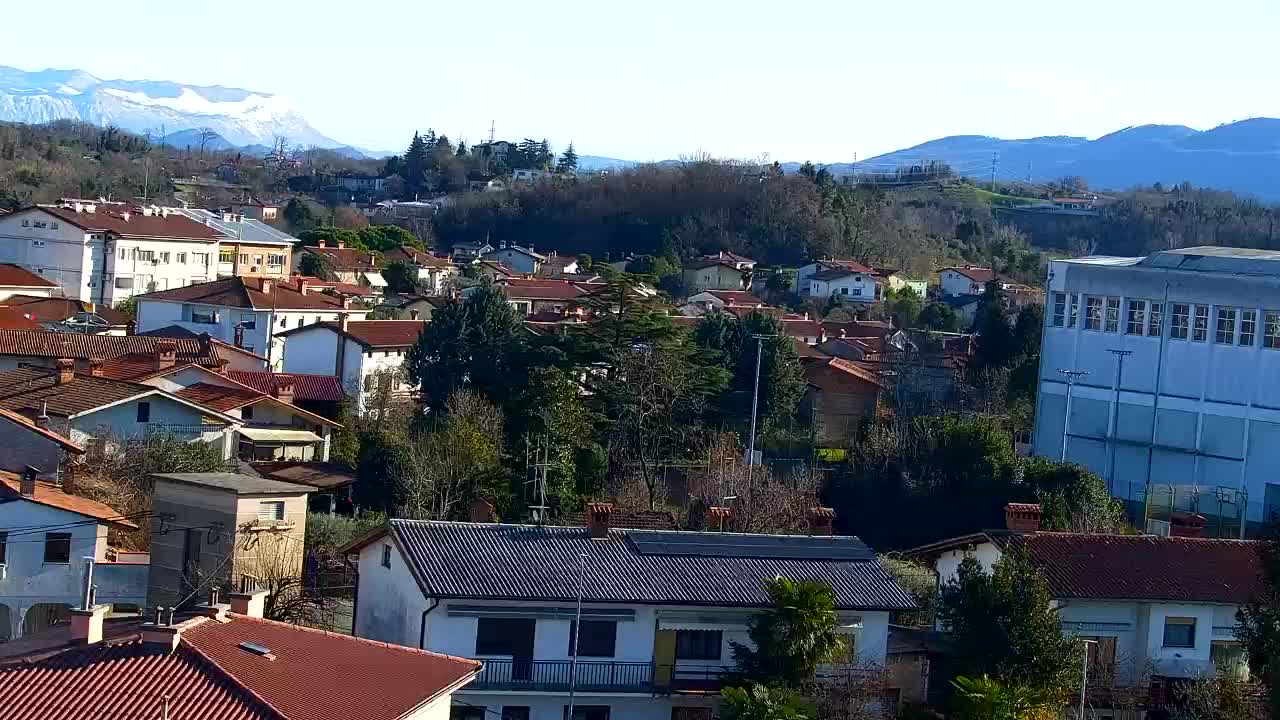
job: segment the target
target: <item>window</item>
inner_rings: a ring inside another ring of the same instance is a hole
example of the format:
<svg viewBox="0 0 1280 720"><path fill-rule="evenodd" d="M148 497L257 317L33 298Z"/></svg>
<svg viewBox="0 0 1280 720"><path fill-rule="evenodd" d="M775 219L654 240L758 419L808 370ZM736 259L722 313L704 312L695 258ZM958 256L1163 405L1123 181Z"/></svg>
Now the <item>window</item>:
<svg viewBox="0 0 1280 720"><path fill-rule="evenodd" d="M1087 295L1085 305L1085 324L1084 329L1089 330L1102 330L1103 298L1090 296Z"/></svg>
<svg viewBox="0 0 1280 720"><path fill-rule="evenodd" d="M304 323L304 317L299 317L297 320L297 327L302 327Z"/></svg>
<svg viewBox="0 0 1280 720"><path fill-rule="evenodd" d="M239 262L242 264L249 264L249 255L246 253L241 253L239 256Z"/></svg>
<svg viewBox="0 0 1280 720"><path fill-rule="evenodd" d="M123 260L127 258L127 249L123 247L119 249L119 259Z"/></svg>
<svg viewBox="0 0 1280 720"><path fill-rule="evenodd" d="M32 240L32 246L36 248L42 248L46 245L45 241L41 240Z"/></svg>
<svg viewBox="0 0 1280 720"><path fill-rule="evenodd" d="M861 296L862 294L862 288L855 288L852 294L855 296Z"/></svg>
<svg viewBox="0 0 1280 720"><path fill-rule="evenodd" d="M254 265L262 265L262 261L263 255L252 255L252 261Z"/></svg>
<svg viewBox="0 0 1280 720"><path fill-rule="evenodd" d="M1106 315L1105 332L1112 333L1118 332L1118 326L1120 311L1120 298L1116 297L1107 298L1106 305Z"/></svg>
<svg viewBox="0 0 1280 720"><path fill-rule="evenodd" d="M577 638L578 656L583 657L611 657L615 656L617 621L583 620L581 624L581 630ZM571 621L570 626L568 656L573 657L574 633L576 622Z"/></svg>
<svg viewBox="0 0 1280 720"><path fill-rule="evenodd" d="M267 257L268 261L268 265L275 266L282 266L284 263L284 254L269 254Z"/></svg>
<svg viewBox="0 0 1280 720"><path fill-rule="evenodd" d="M530 720L530 706L503 706L501 713L501 720Z"/></svg>
<svg viewBox="0 0 1280 720"><path fill-rule="evenodd" d="M170 263L171 253L167 251L159 253L159 261L165 264Z"/></svg>
<svg viewBox="0 0 1280 720"><path fill-rule="evenodd" d="M284 501L260 501L258 512L258 520L268 522L282 522L285 517L285 505Z"/></svg>
<svg viewBox="0 0 1280 720"><path fill-rule="evenodd" d="M70 564L71 533L51 532L45 534L44 563L49 564Z"/></svg>
<svg viewBox="0 0 1280 720"><path fill-rule="evenodd" d="M153 262L155 259L155 255L154 251L147 250L135 249L134 254L134 258L136 261L147 262Z"/></svg>
<svg viewBox="0 0 1280 720"><path fill-rule="evenodd" d="M1166 617L1165 622L1163 640L1163 646L1169 648L1195 648L1195 641L1196 619L1187 617Z"/></svg>
<svg viewBox="0 0 1280 720"><path fill-rule="evenodd" d="M1128 311L1126 329L1126 334L1133 335L1143 335L1146 323L1146 301L1142 300L1129 300L1128 305Z"/></svg>
<svg viewBox="0 0 1280 720"><path fill-rule="evenodd" d="M117 277L115 280L115 287L118 289L132 289L134 284L134 279L131 277Z"/></svg>
<svg viewBox="0 0 1280 720"><path fill-rule="evenodd" d="M209 256L208 253L192 253L191 255L192 263L198 265L207 265Z"/></svg>
<svg viewBox="0 0 1280 720"><path fill-rule="evenodd" d="M568 705L563 705L562 716L567 720L609 720L610 712L610 706L575 705L572 719L568 719Z"/></svg>
<svg viewBox="0 0 1280 720"><path fill-rule="evenodd" d="M218 320L216 312L210 309L204 309L192 307L190 313L191 322L201 324L217 324Z"/></svg>
<svg viewBox="0 0 1280 720"><path fill-rule="evenodd" d="M51 222L53 223L50 223L50 229L55 230L59 229L59 223L55 222Z"/></svg>
<svg viewBox="0 0 1280 720"><path fill-rule="evenodd" d="M43 221L37 221L33 223L35 228L43 229L47 227L47 223Z"/></svg>
<svg viewBox="0 0 1280 720"><path fill-rule="evenodd" d="M676 630L676 659L718 660L721 658L722 632L717 630Z"/></svg>
<svg viewBox="0 0 1280 720"><path fill-rule="evenodd" d="M1209 311L1208 306L1198 305L1194 309L1194 313L1192 325L1192 340L1196 342L1205 342L1207 338Z"/></svg>
<svg viewBox="0 0 1280 720"><path fill-rule="evenodd" d="M245 405L241 410L241 418L244 420L253 420L253 405Z"/></svg>
<svg viewBox="0 0 1280 720"><path fill-rule="evenodd" d="M1066 318L1067 298L1065 293L1054 293L1052 321L1053 326L1057 327L1061 327L1065 326Z"/></svg>
<svg viewBox="0 0 1280 720"><path fill-rule="evenodd" d="M1240 311L1240 328L1238 344L1242 346L1253 347L1256 333L1256 310L1249 309Z"/></svg>
<svg viewBox="0 0 1280 720"><path fill-rule="evenodd" d="M24 219L22 222L22 227L30 227L30 221Z"/></svg>
<svg viewBox="0 0 1280 720"><path fill-rule="evenodd" d="M521 647L528 643L530 647L523 648L522 652L530 650L535 627L535 619L511 618L482 618L477 619L476 655L500 655L515 656Z"/></svg>
<svg viewBox="0 0 1280 720"><path fill-rule="evenodd" d="M6 562L7 552L7 532L0 532L0 564L4 564Z"/></svg>
<svg viewBox="0 0 1280 720"><path fill-rule="evenodd" d="M151 409L150 402L146 401L141 401L137 403L137 423L146 423L150 422L150 411Z"/></svg>
<svg viewBox="0 0 1280 720"><path fill-rule="evenodd" d="M455 705L450 706L449 720L486 720L486 708L479 706Z"/></svg>
<svg viewBox="0 0 1280 720"><path fill-rule="evenodd" d="M383 544L381 563L383 567L390 568L391 564L392 550L390 545Z"/></svg>
<svg viewBox="0 0 1280 720"><path fill-rule="evenodd" d="M244 330L256 330L256 316L243 316L239 324Z"/></svg>
<svg viewBox="0 0 1280 720"><path fill-rule="evenodd" d="M1069 305L1069 311L1067 323L1067 328L1073 328L1077 326L1077 320L1079 313L1079 295L1073 293L1070 294L1068 299Z"/></svg>
<svg viewBox="0 0 1280 720"><path fill-rule="evenodd" d="M281 317L280 322L280 327L282 328L286 328L287 326L287 318L283 317Z"/></svg>
<svg viewBox="0 0 1280 720"><path fill-rule="evenodd" d="M176 253L176 262L179 264L187 264L187 253L183 252Z"/></svg>
<svg viewBox="0 0 1280 720"><path fill-rule="evenodd" d="M1233 344L1235 339L1235 333L1237 314L1236 308L1223 308L1219 307L1217 311L1215 330L1215 343L1220 344Z"/></svg>
<svg viewBox="0 0 1280 720"><path fill-rule="evenodd" d="M219 263L234 263L235 259L235 252L231 249L223 249L219 251Z"/></svg>
<svg viewBox="0 0 1280 720"><path fill-rule="evenodd" d="M1164 308L1163 303L1151 302L1148 318L1148 327L1147 332L1148 336L1158 337L1162 334L1163 312Z"/></svg>
<svg viewBox="0 0 1280 720"><path fill-rule="evenodd" d="M1280 313L1276 312L1268 311L1264 313L1264 326L1263 347L1271 349L1280 349Z"/></svg>
<svg viewBox="0 0 1280 720"><path fill-rule="evenodd" d="M842 287L840 290L840 294L844 295L848 295L850 290L846 287Z"/></svg>
<svg viewBox="0 0 1280 720"><path fill-rule="evenodd" d="M1173 339L1187 339L1188 335L1190 315L1190 308L1189 304L1175 303L1172 306L1172 318L1170 336Z"/></svg>

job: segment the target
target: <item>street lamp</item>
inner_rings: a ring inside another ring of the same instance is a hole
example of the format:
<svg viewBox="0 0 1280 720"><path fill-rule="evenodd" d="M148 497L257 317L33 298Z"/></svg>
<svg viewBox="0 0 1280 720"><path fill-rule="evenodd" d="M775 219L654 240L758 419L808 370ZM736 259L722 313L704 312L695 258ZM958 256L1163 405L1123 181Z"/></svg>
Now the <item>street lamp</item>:
<svg viewBox="0 0 1280 720"><path fill-rule="evenodd" d="M1082 684L1080 700L1079 720L1084 720L1086 697L1088 665L1088 650L1090 644L1098 644L1096 640L1089 640L1082 640L1084 648L1082 667Z"/></svg>
<svg viewBox="0 0 1280 720"><path fill-rule="evenodd" d="M1060 461L1066 463L1067 446L1069 433L1070 413L1073 386L1077 378L1083 377L1089 375L1088 371L1079 371L1067 369L1058 369L1058 373L1066 377L1067 387L1066 403L1064 413L1064 422Z"/></svg>
<svg viewBox="0 0 1280 720"><path fill-rule="evenodd" d="M1108 349L1117 359L1113 405L1110 420L1109 456L1107 476L1107 480L1114 493L1117 489L1114 478L1118 431L1118 410L1120 398L1123 365L1126 357L1133 354L1132 350L1118 349Z"/></svg>
<svg viewBox="0 0 1280 720"><path fill-rule="evenodd" d="M753 467L755 460L755 447L758 405L758 396L762 358L762 347L764 339L774 339L782 336L776 335L753 334L752 337L757 340L757 353L752 404L748 460L748 492L752 488L753 478Z"/></svg>
<svg viewBox="0 0 1280 720"><path fill-rule="evenodd" d="M577 604L573 629L573 639L569 682L567 720L573 720L575 703L576 672L579 650L579 640L585 579L585 566L587 558L587 554L579 554L578 576L577 581Z"/></svg>

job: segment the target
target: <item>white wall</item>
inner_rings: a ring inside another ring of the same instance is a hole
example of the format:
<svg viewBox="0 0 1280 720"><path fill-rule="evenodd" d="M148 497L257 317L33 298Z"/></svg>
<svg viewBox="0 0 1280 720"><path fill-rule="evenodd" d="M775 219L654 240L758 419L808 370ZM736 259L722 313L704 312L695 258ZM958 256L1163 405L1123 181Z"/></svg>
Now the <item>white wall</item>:
<svg viewBox="0 0 1280 720"><path fill-rule="evenodd" d="M948 270L940 273L940 286L945 296L950 296L970 294L982 294L985 290L985 284L976 282L959 272Z"/></svg>
<svg viewBox="0 0 1280 720"><path fill-rule="evenodd" d="M828 281L823 281L810 278L809 283L809 295L817 297L838 296L839 298L853 302L875 302L877 298L876 283L874 279L864 274L859 273Z"/></svg>
<svg viewBox="0 0 1280 720"><path fill-rule="evenodd" d="M0 262L14 263L33 271L60 285L66 296L87 301L97 301L96 287L92 293L88 283L94 266L92 260L94 256L88 247L90 235L70 224L45 212L25 212L0 217ZM97 268L101 268L101 241L97 245L96 257L99 261ZM45 227L34 227L41 222Z"/></svg>
<svg viewBox="0 0 1280 720"><path fill-rule="evenodd" d="M197 241L119 239L111 243L111 254L107 263L107 270L111 279L107 289L108 302L113 305L134 295L149 292L149 284L153 282L157 291L183 287L204 282L214 278L219 244L215 241ZM152 252L155 261L138 259L138 251ZM123 278L132 281L132 288L121 288L118 281ZM180 262L180 255L185 255L185 261Z"/></svg>

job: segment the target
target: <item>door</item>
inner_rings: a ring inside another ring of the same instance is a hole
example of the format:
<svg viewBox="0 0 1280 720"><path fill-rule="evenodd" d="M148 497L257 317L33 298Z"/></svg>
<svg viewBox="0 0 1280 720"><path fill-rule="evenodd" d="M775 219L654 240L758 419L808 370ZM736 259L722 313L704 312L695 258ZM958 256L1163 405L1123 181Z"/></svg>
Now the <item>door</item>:
<svg viewBox="0 0 1280 720"><path fill-rule="evenodd" d="M512 680L522 680L527 681L532 679L535 629L535 621L510 623L513 634L511 639L512 661Z"/></svg>
<svg viewBox="0 0 1280 720"><path fill-rule="evenodd" d="M655 635L654 646L654 687L663 688L669 687L674 673L676 642L676 630L658 630Z"/></svg>

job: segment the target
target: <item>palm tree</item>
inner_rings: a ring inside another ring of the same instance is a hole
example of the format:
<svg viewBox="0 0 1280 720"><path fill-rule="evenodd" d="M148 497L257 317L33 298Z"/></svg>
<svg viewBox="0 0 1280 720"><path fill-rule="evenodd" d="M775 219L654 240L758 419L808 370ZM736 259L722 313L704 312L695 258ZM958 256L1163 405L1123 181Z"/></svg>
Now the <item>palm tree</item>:
<svg viewBox="0 0 1280 720"><path fill-rule="evenodd" d="M819 664L832 661L847 651L847 643L837 631L838 623L833 592L830 586L810 581L795 581L779 577L767 583L767 591L774 607L769 611L753 618L750 625L749 636L755 647L731 643L738 674L748 681L770 683L782 683L794 687L813 678Z"/></svg>
<svg viewBox="0 0 1280 720"><path fill-rule="evenodd" d="M952 683L956 691L955 700L958 720L1048 720L1057 716L1051 709L1054 703L1051 694L1041 689L1036 689L1023 685L1003 682L984 674L979 678L957 677Z"/></svg>

